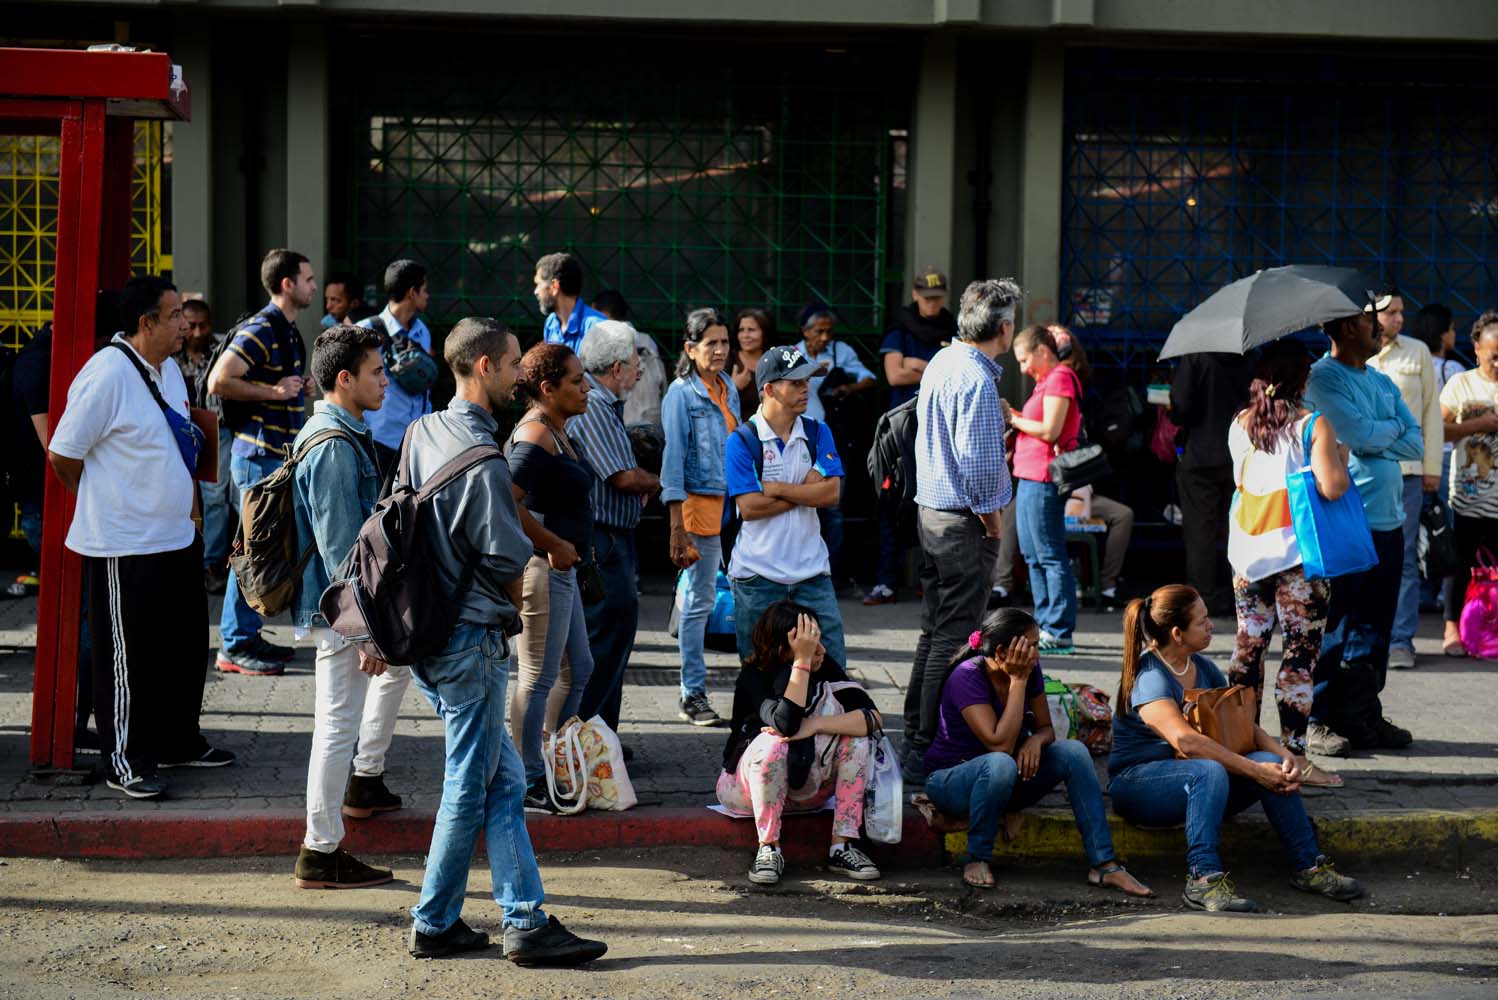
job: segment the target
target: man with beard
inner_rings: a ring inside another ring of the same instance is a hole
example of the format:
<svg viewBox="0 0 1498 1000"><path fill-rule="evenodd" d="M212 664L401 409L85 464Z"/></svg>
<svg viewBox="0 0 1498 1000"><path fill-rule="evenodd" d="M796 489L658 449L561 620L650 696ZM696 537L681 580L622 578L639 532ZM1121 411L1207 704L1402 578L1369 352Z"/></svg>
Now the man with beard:
<svg viewBox="0 0 1498 1000"><path fill-rule="evenodd" d="M543 339L547 343L561 343L577 354L584 335L597 323L610 318L588 305L582 298L583 273L579 261L569 253L559 252L546 255L538 260L534 277L534 293L544 317Z"/></svg>
<svg viewBox="0 0 1498 1000"><path fill-rule="evenodd" d="M928 361L957 335L957 320L945 307L948 290L948 278L935 267L927 266L916 275L910 303L906 304L899 313L897 327L886 335L880 347L885 373L890 386L888 409L892 410L915 397ZM881 503L879 513L880 549L876 584L864 599L866 606L893 603L896 599L899 548L896 537L893 508Z"/></svg>

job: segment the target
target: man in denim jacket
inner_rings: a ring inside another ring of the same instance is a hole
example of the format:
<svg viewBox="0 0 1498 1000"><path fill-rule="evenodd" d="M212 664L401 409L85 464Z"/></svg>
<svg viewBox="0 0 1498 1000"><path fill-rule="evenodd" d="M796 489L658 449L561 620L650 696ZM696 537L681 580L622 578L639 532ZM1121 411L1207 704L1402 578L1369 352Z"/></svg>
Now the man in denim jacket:
<svg viewBox="0 0 1498 1000"><path fill-rule="evenodd" d="M316 643L315 718L307 785L307 822L304 840L295 867L296 884L303 888L355 888L391 882L393 872L365 865L340 848L344 832L341 809L370 679L386 671L386 664L367 657L327 626L317 604L333 573L353 547L361 526L375 506L380 486L372 434L364 421L367 411L380 409L388 382L383 365L380 336L374 331L342 324L322 331L315 342L310 370L323 394L292 446L293 456L314 436L329 429L343 431L349 438L329 438L302 454L294 471L293 490L299 550L313 547L294 596L294 624L300 634L309 627Z"/></svg>

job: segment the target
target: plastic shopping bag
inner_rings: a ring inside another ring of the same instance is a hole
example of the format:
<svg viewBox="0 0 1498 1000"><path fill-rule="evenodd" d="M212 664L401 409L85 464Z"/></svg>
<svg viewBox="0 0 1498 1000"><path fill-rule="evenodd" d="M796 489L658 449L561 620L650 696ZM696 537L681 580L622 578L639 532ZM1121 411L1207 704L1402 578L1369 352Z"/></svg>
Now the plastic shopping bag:
<svg viewBox="0 0 1498 1000"><path fill-rule="evenodd" d="M866 787L863 823L865 836L871 840L887 844L899 844L902 838L903 818L903 779L894 747L888 737L881 733L875 739L869 766L869 773Z"/></svg>

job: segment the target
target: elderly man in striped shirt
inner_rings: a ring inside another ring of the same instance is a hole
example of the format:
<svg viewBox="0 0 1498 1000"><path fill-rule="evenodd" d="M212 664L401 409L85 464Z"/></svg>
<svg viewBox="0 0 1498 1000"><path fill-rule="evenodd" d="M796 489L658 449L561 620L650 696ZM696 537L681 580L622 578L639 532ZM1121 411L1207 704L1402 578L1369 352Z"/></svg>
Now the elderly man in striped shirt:
<svg viewBox="0 0 1498 1000"><path fill-rule="evenodd" d="M1011 501L1011 485L1004 452L1004 423L998 384L1002 370L995 359L1009 349L1015 332L1015 314L1023 293L1011 278L970 283L960 299L958 338L933 357L920 384L915 458L923 598L920 633L905 701L905 776L919 781L925 776L924 755L935 736L942 684L952 655L981 624L1001 533L1001 509Z"/></svg>
<svg viewBox="0 0 1498 1000"><path fill-rule="evenodd" d="M645 498L661 489L658 476L638 466L623 419L624 399L641 375L635 328L626 322L607 320L596 323L584 334L578 353L591 388L586 412L567 421L567 431L596 473L591 498L595 521L594 546L596 563L604 579L604 599L584 608L595 666L580 703L580 715L586 719L597 713L617 732L624 675L634 644L639 608L636 578L638 564L635 536Z"/></svg>

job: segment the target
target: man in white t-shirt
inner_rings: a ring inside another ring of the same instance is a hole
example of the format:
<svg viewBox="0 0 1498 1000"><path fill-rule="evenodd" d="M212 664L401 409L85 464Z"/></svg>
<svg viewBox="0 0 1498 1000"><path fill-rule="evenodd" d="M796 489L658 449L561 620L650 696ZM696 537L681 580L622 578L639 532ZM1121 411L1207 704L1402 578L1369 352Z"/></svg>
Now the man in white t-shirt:
<svg viewBox="0 0 1498 1000"><path fill-rule="evenodd" d="M207 656L203 544L196 525L196 493L189 463L169 420L189 421L188 389L173 356L181 347L188 329L176 288L159 276L141 276L128 281L119 297L124 330L86 363L69 388L66 407L48 444L48 459L63 485L78 497L65 545L83 557L94 680L94 704L108 786L132 798L156 799L166 792L157 767L218 767L234 763L234 754L209 746L199 729Z"/></svg>
<svg viewBox="0 0 1498 1000"><path fill-rule="evenodd" d="M755 373L761 399L760 410L728 437L726 448L726 486L743 521L728 568L734 594L737 647L744 659L753 651L750 638L755 622L771 604L786 599L809 607L818 617L827 657L842 666L846 661L843 627L830 573L829 551L821 533L817 510L839 503L843 470L831 433L825 424L805 417L810 379L817 367L794 348L773 348L760 359Z"/></svg>

